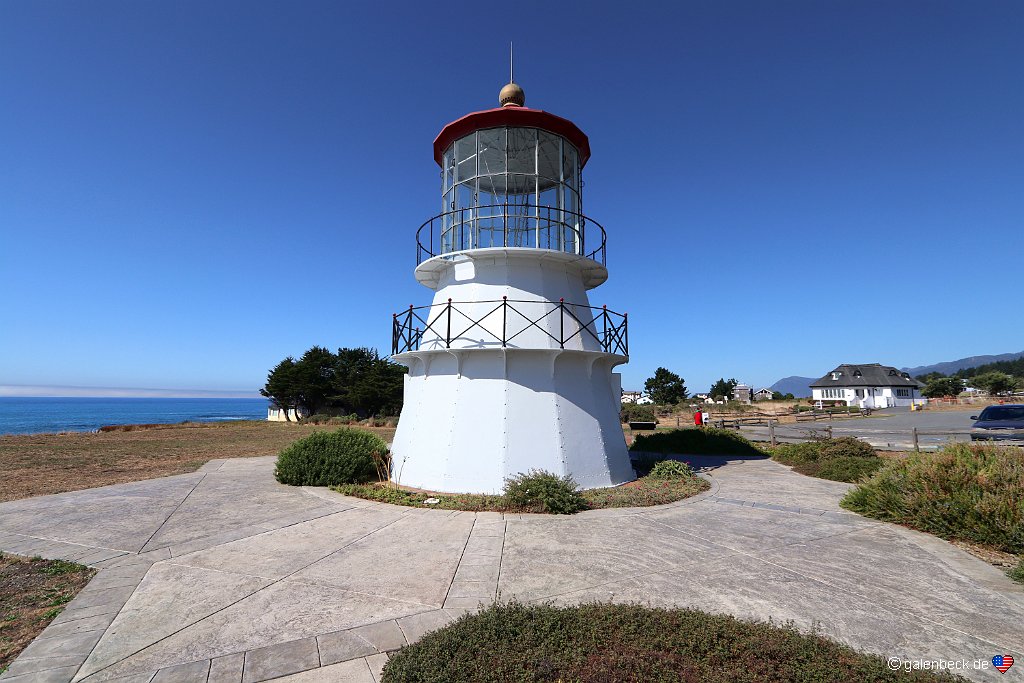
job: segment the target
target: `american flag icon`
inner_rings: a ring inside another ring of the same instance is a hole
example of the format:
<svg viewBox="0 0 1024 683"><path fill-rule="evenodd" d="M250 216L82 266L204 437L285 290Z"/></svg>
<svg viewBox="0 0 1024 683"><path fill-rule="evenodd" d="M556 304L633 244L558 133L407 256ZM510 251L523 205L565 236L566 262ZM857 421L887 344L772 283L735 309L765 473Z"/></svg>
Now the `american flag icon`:
<svg viewBox="0 0 1024 683"><path fill-rule="evenodd" d="M1014 663L1014 658L1009 655L997 655L992 658L992 662L995 668L1001 673L1005 673Z"/></svg>

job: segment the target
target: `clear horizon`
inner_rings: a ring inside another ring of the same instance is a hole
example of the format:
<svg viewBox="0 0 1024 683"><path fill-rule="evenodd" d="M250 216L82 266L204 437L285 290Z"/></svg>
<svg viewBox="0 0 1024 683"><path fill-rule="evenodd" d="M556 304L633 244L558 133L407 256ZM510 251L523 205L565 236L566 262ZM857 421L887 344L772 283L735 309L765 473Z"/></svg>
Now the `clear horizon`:
<svg viewBox="0 0 1024 683"><path fill-rule="evenodd" d="M259 399L263 398L258 391L203 389L177 389L114 387L89 387L58 385L0 385L0 398L172 398L216 398Z"/></svg>
<svg viewBox="0 0 1024 683"><path fill-rule="evenodd" d="M591 137L583 210L608 229L609 282L590 293L592 304L630 314L631 363L621 368L624 388L638 390L660 365L682 375L691 393L704 392L719 376L765 387L786 376L820 376L845 361L910 367L1019 350L1024 317L1009 314L999 278L1017 273L1024 246L1024 91L1019 89L1024 5L1015 2L793 3L659 4L521 5L547 20L460 34L459 48L428 38L444 18L422 4L360 5L185 0L165 5L103 0L93 3L0 2L0 87L7 97L1 110L0 287L8 294L0 340L0 384L59 388L171 387L146 391L225 392L218 387L257 387L276 363L314 346L388 348L392 313L432 295L412 278L415 229L439 210L438 172L430 144L443 125L472 111L491 108L508 75L508 40L516 41L516 76L530 105L573 120Z"/></svg>

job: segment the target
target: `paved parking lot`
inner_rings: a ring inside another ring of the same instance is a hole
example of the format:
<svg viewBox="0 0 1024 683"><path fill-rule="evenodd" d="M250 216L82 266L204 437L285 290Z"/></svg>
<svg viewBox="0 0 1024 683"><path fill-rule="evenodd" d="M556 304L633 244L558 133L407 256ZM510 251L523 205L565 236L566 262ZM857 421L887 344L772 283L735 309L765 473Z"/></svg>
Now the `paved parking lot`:
<svg viewBox="0 0 1024 683"><path fill-rule="evenodd" d="M913 412L906 408L898 408L876 411L869 417L842 418L812 422L804 422L793 425L780 425L776 427L776 438L781 441L802 441L815 434L824 435L830 426L834 436L853 436L881 449L909 450L914 448L913 428L917 428L919 445L923 449L936 449L951 441L961 442L970 440L971 416L978 414L984 407L980 406L961 410L940 410ZM741 431L750 438L762 441L770 440L768 426L742 426Z"/></svg>

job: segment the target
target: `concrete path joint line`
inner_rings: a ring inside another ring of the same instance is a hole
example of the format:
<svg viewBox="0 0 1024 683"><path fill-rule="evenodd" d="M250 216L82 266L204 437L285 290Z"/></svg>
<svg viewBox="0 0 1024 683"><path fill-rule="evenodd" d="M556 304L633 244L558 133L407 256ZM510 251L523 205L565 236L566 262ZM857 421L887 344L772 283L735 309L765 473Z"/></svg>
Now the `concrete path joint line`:
<svg viewBox="0 0 1024 683"><path fill-rule="evenodd" d="M195 491L208 475L204 473L188 492L167 516L141 547L138 552L140 554L146 551L146 547L181 507Z"/></svg>

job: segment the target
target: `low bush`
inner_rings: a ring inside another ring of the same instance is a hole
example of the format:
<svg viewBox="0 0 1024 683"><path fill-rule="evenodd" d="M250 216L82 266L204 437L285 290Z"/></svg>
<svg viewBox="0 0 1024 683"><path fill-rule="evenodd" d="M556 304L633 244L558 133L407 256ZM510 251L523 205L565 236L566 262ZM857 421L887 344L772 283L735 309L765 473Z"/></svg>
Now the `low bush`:
<svg viewBox="0 0 1024 683"><path fill-rule="evenodd" d="M840 457L832 459L793 466L795 470L803 475L834 481L853 483L866 479L884 466L887 461L877 457Z"/></svg>
<svg viewBox="0 0 1024 683"><path fill-rule="evenodd" d="M780 683L913 682L965 680L943 672L890 670L884 657L859 652L814 633L802 633L791 625L754 622L687 609L666 609L606 603L593 603L570 607L513 603L492 605L476 613L467 614L448 626L428 634L393 654L385 665L381 683L418 683L437 680L449 683L492 683L516 681L563 681L577 683L624 683L632 680L647 683Z"/></svg>
<svg viewBox="0 0 1024 683"><path fill-rule="evenodd" d="M690 478L695 476L692 469L685 463L673 460L662 460L655 463L647 476L651 479L656 480L664 480Z"/></svg>
<svg viewBox="0 0 1024 683"><path fill-rule="evenodd" d="M710 488L709 484L704 480L695 476L660 479L645 476L618 486L585 490L582 494L589 509L599 509L633 507L646 507L671 503L693 496Z"/></svg>
<svg viewBox="0 0 1024 683"><path fill-rule="evenodd" d="M649 404L644 404L622 403L620 413L620 420L622 423L637 422L655 422L657 419L657 412L654 406Z"/></svg>
<svg viewBox="0 0 1024 683"><path fill-rule="evenodd" d="M1024 556L1022 556L1018 564L1013 568L1007 572L1007 575L1016 582L1024 584Z"/></svg>
<svg viewBox="0 0 1024 683"><path fill-rule="evenodd" d="M803 443L791 444L784 444L776 447L772 454L773 459L786 464L794 464L830 460L847 457L876 458L877 454L872 446L853 437L840 437L829 439L819 439Z"/></svg>
<svg viewBox="0 0 1024 683"><path fill-rule="evenodd" d="M972 542L1015 554L1024 554L1024 449L960 443L950 445L938 452L912 454L904 460L893 461L848 493L840 503L844 508L870 517L901 524L946 538Z"/></svg>
<svg viewBox="0 0 1024 683"><path fill-rule="evenodd" d="M635 439L629 450L641 452L671 454L764 456L766 454L740 434L734 431L716 428L684 428L639 435Z"/></svg>
<svg viewBox="0 0 1024 683"><path fill-rule="evenodd" d="M440 509L470 511L474 512L485 511L508 511L503 496L482 494L445 494L414 491L371 483L362 484L344 484L332 486L332 490L345 495L397 505L413 507L430 507ZM438 502L427 504L426 500L435 500Z"/></svg>
<svg viewBox="0 0 1024 683"><path fill-rule="evenodd" d="M841 437L832 439L820 439L804 443L779 445L772 452L772 458L779 462L792 466L794 470L802 474L819 478L850 483L859 481L869 476L884 466L886 461L878 457L873 447L866 443L851 437Z"/></svg>
<svg viewBox="0 0 1024 683"><path fill-rule="evenodd" d="M538 508L548 513L557 514L571 514L586 508L586 502L578 489L577 483L569 476L560 477L555 474L541 470L531 470L524 474L519 474L505 479L504 496L507 506L521 508Z"/></svg>
<svg viewBox="0 0 1024 683"><path fill-rule="evenodd" d="M513 505L502 495L474 494L448 494L413 491L370 483L358 484L345 484L331 487L341 494L398 505L467 511L524 512L544 512L543 508L535 501L525 507ZM646 477L617 486L580 491L586 509L600 509L649 506L667 504L687 498L708 489L708 483L698 476L658 480Z"/></svg>
<svg viewBox="0 0 1024 683"><path fill-rule="evenodd" d="M317 431L296 441L280 452L275 469L275 476L281 483L304 486L328 486L369 481L376 477L375 454L378 459L387 453L387 444L374 433L356 429L343 428L333 432Z"/></svg>

